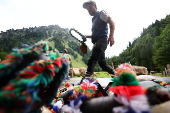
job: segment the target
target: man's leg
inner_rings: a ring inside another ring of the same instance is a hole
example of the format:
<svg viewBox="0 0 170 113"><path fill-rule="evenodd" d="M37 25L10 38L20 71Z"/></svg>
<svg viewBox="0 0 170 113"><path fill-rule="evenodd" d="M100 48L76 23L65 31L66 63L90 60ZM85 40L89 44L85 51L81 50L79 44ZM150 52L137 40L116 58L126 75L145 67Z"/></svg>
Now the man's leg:
<svg viewBox="0 0 170 113"><path fill-rule="evenodd" d="M98 59L99 66L105 71L106 71L110 74L114 74L113 68L106 63L105 56L105 51L107 48L107 40L99 40L98 45L99 43L99 47L100 47L102 51L101 54Z"/></svg>
<svg viewBox="0 0 170 113"><path fill-rule="evenodd" d="M107 47L107 39L100 39L98 40L97 40L93 47L92 52L92 53L89 60L88 59L88 64L87 71L83 78L81 80L79 84L82 82L85 77L89 77L93 74L95 66L96 66L96 64L100 57L106 49Z"/></svg>
<svg viewBox="0 0 170 113"><path fill-rule="evenodd" d="M103 51L103 53L100 57L98 61L99 65L103 70L108 72L109 74L113 74L114 76L114 72L112 67L106 63L105 57L105 53Z"/></svg>
<svg viewBox="0 0 170 113"><path fill-rule="evenodd" d="M88 59L88 64L86 65L88 65L86 73L81 80L79 84L83 81L85 77L89 77L93 74L94 70L95 67L98 60L102 54L103 51L101 47L103 47L101 46L107 47L107 41L106 39L106 43L104 46L102 42L103 42L103 39L100 40L100 38L94 45L92 51L92 53L89 60Z"/></svg>
<svg viewBox="0 0 170 113"><path fill-rule="evenodd" d="M92 50L92 53L89 60L88 61L88 65L87 70L85 74L81 80L78 84L80 85L82 82L86 77L89 77L93 74L95 66L96 66L97 61L99 57L97 56L100 56L101 52L100 54L100 48L94 46Z"/></svg>
<svg viewBox="0 0 170 113"><path fill-rule="evenodd" d="M103 50L100 48L102 47L100 47L96 44L95 44L92 50L92 53L90 59L88 61L88 66L86 74L88 77L89 73L91 77L92 73L93 75L94 69L95 68L97 61L101 58L99 57L103 54Z"/></svg>

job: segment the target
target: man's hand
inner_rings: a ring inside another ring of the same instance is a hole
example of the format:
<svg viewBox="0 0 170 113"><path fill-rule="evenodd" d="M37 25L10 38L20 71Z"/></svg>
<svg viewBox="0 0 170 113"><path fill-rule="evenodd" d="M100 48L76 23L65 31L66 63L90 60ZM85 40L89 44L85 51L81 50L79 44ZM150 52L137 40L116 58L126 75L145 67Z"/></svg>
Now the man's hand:
<svg viewBox="0 0 170 113"><path fill-rule="evenodd" d="M109 36L108 41L108 45L110 42L110 47L115 43L114 38L113 36Z"/></svg>
<svg viewBox="0 0 170 113"><path fill-rule="evenodd" d="M115 43L114 38L114 36L115 24L112 19L111 17L108 17L107 23L109 23L110 31L109 37L108 40L108 45L110 42L110 47Z"/></svg>
<svg viewBox="0 0 170 113"><path fill-rule="evenodd" d="M92 35L85 35L87 39L88 38L92 38Z"/></svg>

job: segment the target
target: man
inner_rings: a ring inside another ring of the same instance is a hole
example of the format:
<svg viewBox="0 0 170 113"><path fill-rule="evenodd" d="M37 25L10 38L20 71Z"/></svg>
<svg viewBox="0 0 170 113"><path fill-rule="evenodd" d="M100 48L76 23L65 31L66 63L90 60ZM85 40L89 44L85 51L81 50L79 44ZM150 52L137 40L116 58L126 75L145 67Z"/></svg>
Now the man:
<svg viewBox="0 0 170 113"><path fill-rule="evenodd" d="M91 38L93 45L92 53L89 60L88 61L88 66L87 71L85 75L85 77L89 77L93 74L96 63L98 62L101 68L106 71L110 74L114 74L113 68L106 63L105 58L105 51L107 48L107 44L111 43L110 44L110 48L114 43L114 34L115 26L113 21L111 17L104 11L97 11L97 7L95 2L93 1L88 1L83 4L83 8L87 10L90 15L93 16L92 21L92 35L86 36L87 38ZM108 27L107 23L108 25L109 23L110 31L109 37L107 36L108 34Z"/></svg>
<svg viewBox="0 0 170 113"><path fill-rule="evenodd" d="M67 72L65 76L65 80L69 80L69 74L71 62L71 57L68 53L67 49L64 49L62 55L61 53L61 57L66 59L68 63Z"/></svg>

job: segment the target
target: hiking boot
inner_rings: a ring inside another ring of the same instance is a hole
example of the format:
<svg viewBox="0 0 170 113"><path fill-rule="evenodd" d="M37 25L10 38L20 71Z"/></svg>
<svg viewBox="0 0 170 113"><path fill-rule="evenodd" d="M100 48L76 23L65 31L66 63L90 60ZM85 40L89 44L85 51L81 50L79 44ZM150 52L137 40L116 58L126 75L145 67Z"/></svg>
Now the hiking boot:
<svg viewBox="0 0 170 113"><path fill-rule="evenodd" d="M115 75L114 69L110 66L108 64L107 71L108 73L112 75ZM115 77L113 76L112 76L110 77Z"/></svg>
<svg viewBox="0 0 170 113"><path fill-rule="evenodd" d="M90 77L92 75L88 72L86 72L86 74L82 77L81 81L76 85L80 85L86 77Z"/></svg>

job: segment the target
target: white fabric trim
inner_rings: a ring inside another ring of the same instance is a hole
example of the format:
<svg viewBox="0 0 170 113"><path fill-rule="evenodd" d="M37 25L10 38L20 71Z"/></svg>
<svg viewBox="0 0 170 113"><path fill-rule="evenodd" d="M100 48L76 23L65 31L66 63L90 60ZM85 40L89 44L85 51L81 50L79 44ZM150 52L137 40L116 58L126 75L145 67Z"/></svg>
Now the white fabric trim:
<svg viewBox="0 0 170 113"><path fill-rule="evenodd" d="M116 97L115 98L116 101L123 104L124 106L119 107L115 107L111 110L115 113L124 113L125 111L127 112L129 108L128 107L132 108L132 109L138 113L142 113L142 111L148 111L150 110L148 100L147 102L147 98L146 96L141 94L141 95L132 96L130 99L130 100L125 97L126 96L120 95L119 95Z"/></svg>
<svg viewBox="0 0 170 113"><path fill-rule="evenodd" d="M107 22L108 18L109 17L110 17L108 13L102 10L100 14L100 18L104 21Z"/></svg>

